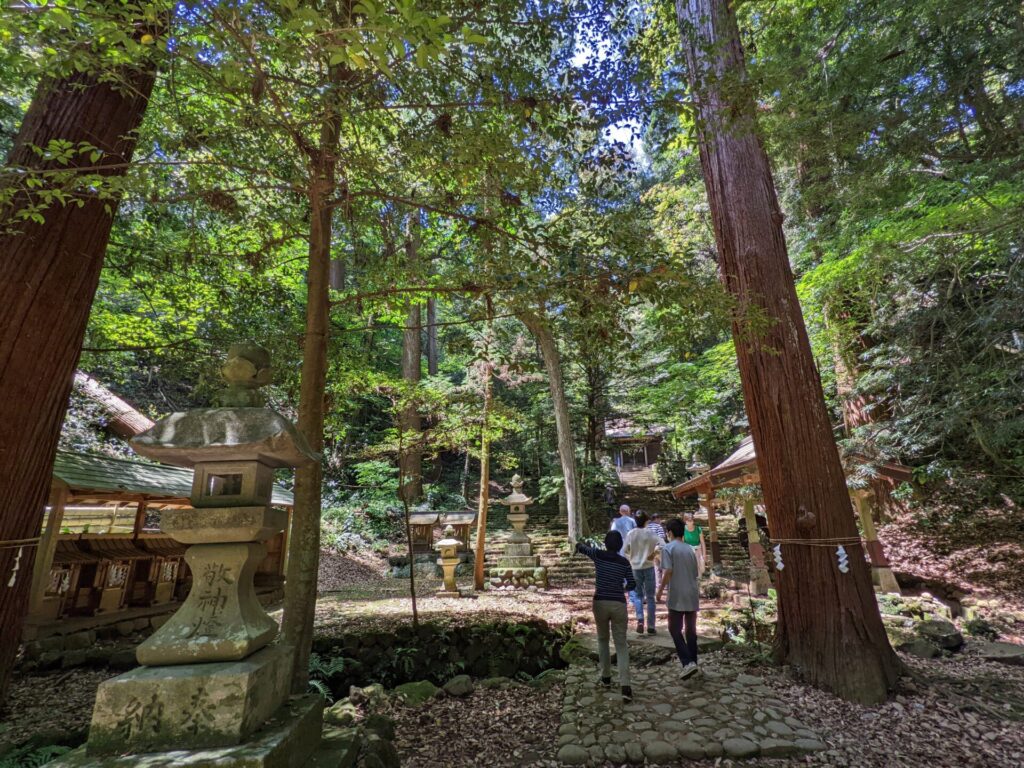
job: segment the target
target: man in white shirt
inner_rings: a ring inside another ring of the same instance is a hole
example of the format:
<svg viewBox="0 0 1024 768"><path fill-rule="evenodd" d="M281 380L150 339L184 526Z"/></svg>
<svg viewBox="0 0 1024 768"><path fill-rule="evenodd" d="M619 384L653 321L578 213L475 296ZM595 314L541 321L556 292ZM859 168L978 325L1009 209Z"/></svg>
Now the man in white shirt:
<svg viewBox="0 0 1024 768"><path fill-rule="evenodd" d="M642 510L636 517L636 527L627 534L623 549L624 554L630 562L636 584L635 592L631 596L633 601L637 619L637 634L644 634L645 629L644 604L647 608L646 625L646 634L656 634L655 624L656 592L655 566L658 552L664 542L655 531L648 527L648 517Z"/></svg>
<svg viewBox="0 0 1024 768"><path fill-rule="evenodd" d="M619 508L619 516L614 519L610 526L610 530L615 530L619 532L624 542L630 531L636 527L636 523L633 518L630 506L627 504L622 504ZM620 551L619 554L624 556L624 551Z"/></svg>

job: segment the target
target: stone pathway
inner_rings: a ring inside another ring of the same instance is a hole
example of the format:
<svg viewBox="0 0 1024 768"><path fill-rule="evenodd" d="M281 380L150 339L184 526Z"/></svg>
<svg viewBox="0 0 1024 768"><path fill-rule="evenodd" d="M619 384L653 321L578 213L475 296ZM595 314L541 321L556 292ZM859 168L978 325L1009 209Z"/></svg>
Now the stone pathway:
<svg viewBox="0 0 1024 768"><path fill-rule="evenodd" d="M680 759L786 757L826 749L818 734L787 712L786 707L760 677L748 674L717 652L702 658L700 673L685 681L680 679L678 662L674 658L654 666L632 665L633 703L624 704L617 683L609 690L599 684L597 670L591 665L573 666L567 674L558 745L558 759L565 765L679 764ZM631 641L631 648L647 644L646 639Z"/></svg>

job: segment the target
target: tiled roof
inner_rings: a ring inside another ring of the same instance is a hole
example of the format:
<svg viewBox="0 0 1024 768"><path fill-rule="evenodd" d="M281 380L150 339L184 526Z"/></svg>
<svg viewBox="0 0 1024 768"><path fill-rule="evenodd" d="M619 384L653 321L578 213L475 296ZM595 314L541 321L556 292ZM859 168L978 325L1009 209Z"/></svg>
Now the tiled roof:
<svg viewBox="0 0 1024 768"><path fill-rule="evenodd" d="M92 491L106 493L121 493L159 498L189 498L192 486L193 470L161 464L149 463L98 455L58 451L54 464L53 475L68 485L72 492L79 495ZM290 506L295 503L291 491L275 484L272 501L275 505Z"/></svg>

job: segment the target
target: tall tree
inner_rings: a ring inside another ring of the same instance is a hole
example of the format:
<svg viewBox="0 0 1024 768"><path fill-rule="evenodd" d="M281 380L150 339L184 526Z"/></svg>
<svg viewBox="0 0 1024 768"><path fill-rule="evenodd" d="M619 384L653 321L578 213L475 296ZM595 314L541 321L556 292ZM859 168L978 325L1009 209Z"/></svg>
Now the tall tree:
<svg viewBox="0 0 1024 768"><path fill-rule="evenodd" d="M528 328L539 346L548 378L555 419L557 447L562 470L567 510L568 526L567 535L570 543L574 543L583 532L579 501L578 480L575 451L568 400L563 382L561 357L556 339L546 319L531 311L522 311L517 315Z"/></svg>
<svg viewBox="0 0 1024 768"><path fill-rule="evenodd" d="M399 460L403 480L398 492L404 501L410 504L418 501L423 493L422 464L422 452L419 447L419 433L422 427L420 414L414 398L410 398L409 402L400 415L399 426L403 433L403 439L408 447L400 453ZM403 380L411 387L415 387L421 381L422 367L422 306L417 297L410 297L406 304L405 326L402 339L401 371ZM419 258L418 226L417 221L419 211L409 213L406 220L405 247L407 268L412 275L417 273Z"/></svg>
<svg viewBox="0 0 1024 768"><path fill-rule="evenodd" d="M682 36L690 86L695 103L696 133L718 250L721 279L736 301L733 329L746 406L757 453L760 477L773 537L781 542L785 568L778 572L779 614L776 641L777 655L810 682L858 702L884 701L899 675L899 663L888 642L873 593L829 419L795 288L782 227L783 220L768 159L757 135L754 108L735 16L727 0L676 0L676 13ZM814 544L843 542L852 553L847 574L838 569L835 547Z"/></svg>
<svg viewBox="0 0 1024 768"><path fill-rule="evenodd" d="M132 64L104 70L98 68L42 79L21 125L0 180L0 468L0 541L26 541L24 549L0 548L0 571L10 586L0 591L0 626L5 627L0 646L0 700L6 690L27 606L36 542L39 537L57 443L119 196L114 180L124 174L135 150L136 138L155 80L156 60L143 47L155 42L163 23L120 17L118 31L130 30L123 45Z"/></svg>

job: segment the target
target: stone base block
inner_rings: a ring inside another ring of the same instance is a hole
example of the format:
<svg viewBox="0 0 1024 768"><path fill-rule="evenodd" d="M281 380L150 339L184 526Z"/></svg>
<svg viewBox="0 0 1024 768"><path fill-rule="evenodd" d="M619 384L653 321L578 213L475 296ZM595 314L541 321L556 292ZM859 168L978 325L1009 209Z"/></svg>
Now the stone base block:
<svg viewBox="0 0 1024 768"><path fill-rule="evenodd" d="M159 667L141 667L102 683L98 688L87 745L90 754L117 753L220 747L241 744L288 698L293 650L287 646L274 646L260 650L243 661Z"/></svg>
<svg viewBox="0 0 1024 768"><path fill-rule="evenodd" d="M539 567L540 563L540 557L535 555L527 556L505 556L498 559L497 564L497 568L509 568L513 569L520 568L532 568Z"/></svg>
<svg viewBox="0 0 1024 768"><path fill-rule="evenodd" d="M489 586L493 589L530 589L535 590L548 588L548 576L546 567L530 568L496 568L488 570Z"/></svg>
<svg viewBox="0 0 1024 768"><path fill-rule="evenodd" d="M142 665L155 666L241 660L270 643L278 633L278 625L266 613L259 601L254 588L254 573L266 553L263 543L195 544L186 551L186 559L193 575L193 583L186 601L166 623L137 648L137 658Z"/></svg>
<svg viewBox="0 0 1024 768"><path fill-rule="evenodd" d="M211 768L302 768L308 764L314 751L318 748L322 723L323 700L319 695L295 697L280 708L261 730L253 734L251 739L240 745L217 748L180 750L129 755L107 756L95 756L82 747L48 764L56 768L170 768L174 767Z"/></svg>
<svg viewBox="0 0 1024 768"><path fill-rule="evenodd" d="M530 556L532 553L532 546L528 543L507 543L504 548L504 553L506 557Z"/></svg>

